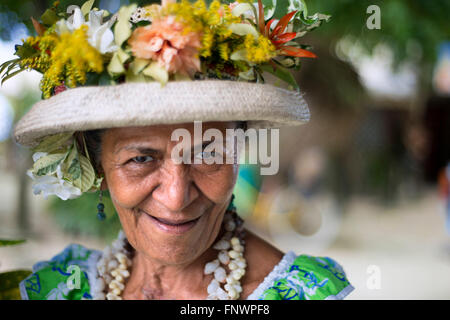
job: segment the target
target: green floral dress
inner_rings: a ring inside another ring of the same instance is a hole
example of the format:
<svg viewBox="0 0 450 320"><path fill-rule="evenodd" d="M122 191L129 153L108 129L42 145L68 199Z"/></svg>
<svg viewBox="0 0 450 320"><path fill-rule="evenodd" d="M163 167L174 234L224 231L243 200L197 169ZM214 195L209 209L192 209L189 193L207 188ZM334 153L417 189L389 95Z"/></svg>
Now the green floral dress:
<svg viewBox="0 0 450 320"><path fill-rule="evenodd" d="M315 257L307 255L297 255L292 252L287 252L280 262L248 298L250 300L309 300L342 299L350 293L353 289L340 265L332 259L327 257ZM20 283L20 288L22 299L42 300L74 300L93 299L91 292L97 278L96 264L101 256L101 251L91 250L76 244L71 244L49 261L39 262L33 266L33 273ZM75 272L79 272L77 276L80 281L77 283L73 281Z"/></svg>

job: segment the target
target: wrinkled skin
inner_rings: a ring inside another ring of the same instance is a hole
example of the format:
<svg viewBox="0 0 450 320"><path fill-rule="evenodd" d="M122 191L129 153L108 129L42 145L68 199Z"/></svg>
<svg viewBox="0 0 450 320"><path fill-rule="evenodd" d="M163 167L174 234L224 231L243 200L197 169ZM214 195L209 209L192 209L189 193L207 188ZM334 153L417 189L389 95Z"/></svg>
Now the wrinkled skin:
<svg viewBox="0 0 450 320"><path fill-rule="evenodd" d="M172 131L177 128L186 128L194 138L194 124L165 125L107 129L102 138L101 167L105 177L103 188L108 189L128 240L136 251L133 260L133 266L123 294L123 299L204 299L207 295L206 289L213 276L203 274L204 265L217 257L217 251L211 248L219 235L224 214L229 203L238 173L238 164L176 164L171 157L172 150L179 142L171 140ZM244 289L241 298L249 294L280 259L283 254L251 233L247 237L246 251L245 256L248 262L248 272L241 281ZM235 128L235 122L212 122L203 124L203 131L209 128L216 128L225 135L225 128ZM188 230L168 229L158 223L158 219L166 222L177 223L192 221ZM253 254L248 249L253 247L255 248ZM251 270L253 263L259 266ZM261 255L265 255L262 263Z"/></svg>

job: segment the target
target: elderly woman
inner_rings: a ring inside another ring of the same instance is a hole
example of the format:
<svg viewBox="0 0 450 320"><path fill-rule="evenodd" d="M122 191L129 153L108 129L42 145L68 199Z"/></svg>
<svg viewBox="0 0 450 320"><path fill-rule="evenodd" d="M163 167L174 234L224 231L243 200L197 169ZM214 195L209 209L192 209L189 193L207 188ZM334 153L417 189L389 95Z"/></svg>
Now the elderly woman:
<svg viewBox="0 0 450 320"><path fill-rule="evenodd" d="M50 260L36 264L31 275L20 283L22 299L341 299L353 290L340 265L330 258L284 253L245 229L233 203L233 189L238 175L240 143L207 149L216 140L184 141L182 149L176 132L196 136L194 120L202 121L202 135L212 128L216 134L227 136L227 130L274 127L304 123L309 117L307 106L298 90L288 90L262 83L262 71L267 65L287 73L285 68L298 66L298 57L313 57L312 53L295 45L295 11L281 18L276 25L266 17L260 0L258 13L247 3L224 5L216 0L208 7L200 0L193 4L169 2L142 8L126 6L104 23L105 12L93 9L91 0L80 8L71 5L66 11L52 8L66 18L53 21L33 21L39 36L27 39L17 50L19 68L43 71L42 87L44 100L37 103L19 122L15 130L15 139L23 145L33 147L34 167L27 172L34 181L33 189L36 194L56 195L63 199L71 199L89 191L99 191L98 217L104 218L102 190L108 190L123 228L116 240L102 252L73 244ZM319 25L323 16L316 16L312 21ZM234 162L224 161L230 154ZM181 162L173 155L181 155ZM284 33L289 28L294 32Z"/></svg>

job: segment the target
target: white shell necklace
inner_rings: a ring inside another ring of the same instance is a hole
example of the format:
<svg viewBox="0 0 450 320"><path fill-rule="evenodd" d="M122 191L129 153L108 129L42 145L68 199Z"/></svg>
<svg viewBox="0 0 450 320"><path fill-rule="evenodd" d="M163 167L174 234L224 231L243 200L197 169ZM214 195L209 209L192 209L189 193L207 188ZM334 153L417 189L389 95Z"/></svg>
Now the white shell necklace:
<svg viewBox="0 0 450 320"><path fill-rule="evenodd" d="M204 271L205 275L213 274L213 278L207 288L208 295L207 299L218 300L235 300L239 298L242 291L240 280L244 275L247 264L243 254L245 243L244 239L245 233L243 229L243 221L237 214L234 207L228 209L224 216L223 225L225 232L223 236L218 242L214 244L213 248L219 251L217 259L205 264ZM123 231L120 231L117 239L109 246L105 248L101 257L97 263L98 278L92 283L91 294L94 300L122 300L121 296L125 287L126 280L130 275L129 269L132 265L131 254L132 256L131 247L127 240ZM227 268L229 272L227 275Z"/></svg>

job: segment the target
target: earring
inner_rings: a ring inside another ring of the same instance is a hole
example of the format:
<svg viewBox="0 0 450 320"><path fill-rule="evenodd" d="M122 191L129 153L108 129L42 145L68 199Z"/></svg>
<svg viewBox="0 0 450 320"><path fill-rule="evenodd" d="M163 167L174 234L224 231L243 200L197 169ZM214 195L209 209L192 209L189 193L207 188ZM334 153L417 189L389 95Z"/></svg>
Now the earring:
<svg viewBox="0 0 450 320"><path fill-rule="evenodd" d="M231 200L227 209L227 211L236 211L236 208L233 202L235 197L233 193L231 199Z"/></svg>
<svg viewBox="0 0 450 320"><path fill-rule="evenodd" d="M102 201L103 199L103 192L101 189L99 192L99 202L97 206L98 211L97 216L97 218L101 221L105 220L106 216L104 212L104 205Z"/></svg>

